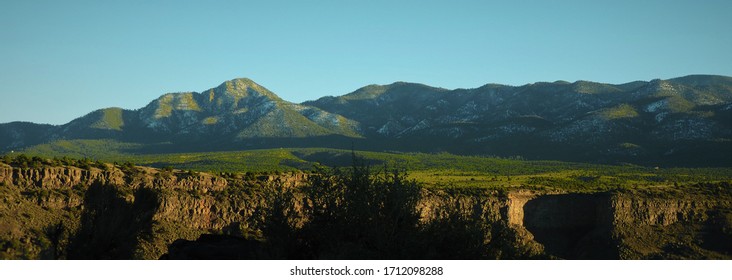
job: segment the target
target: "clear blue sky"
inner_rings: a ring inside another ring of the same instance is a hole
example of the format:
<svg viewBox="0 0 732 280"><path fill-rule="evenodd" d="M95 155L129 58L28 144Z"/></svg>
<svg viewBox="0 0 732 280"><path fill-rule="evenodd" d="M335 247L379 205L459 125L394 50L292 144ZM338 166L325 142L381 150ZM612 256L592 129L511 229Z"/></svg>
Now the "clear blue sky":
<svg viewBox="0 0 732 280"><path fill-rule="evenodd" d="M49 1L1 0L0 5L0 123L16 121L62 124L96 109L107 107L139 108L166 92L202 91L236 77L249 77L289 101L300 102L328 95L342 95L367 84L387 84L396 81L416 82L447 88L475 88L487 83L518 85L539 81L586 80L614 83L697 74L732 75L732 1L395 1L93 1Z"/></svg>

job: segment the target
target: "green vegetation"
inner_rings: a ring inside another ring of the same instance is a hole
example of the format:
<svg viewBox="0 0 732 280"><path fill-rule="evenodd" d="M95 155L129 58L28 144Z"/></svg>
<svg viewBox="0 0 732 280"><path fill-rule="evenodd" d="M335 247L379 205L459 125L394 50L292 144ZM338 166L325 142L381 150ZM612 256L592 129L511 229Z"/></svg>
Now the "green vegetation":
<svg viewBox="0 0 732 280"><path fill-rule="evenodd" d="M227 81L224 83L226 91L230 94L233 94L237 100L250 94L249 89L251 89L273 100L282 101L278 96L262 86L247 78L238 78L231 80Z"/></svg>
<svg viewBox="0 0 732 280"><path fill-rule="evenodd" d="M201 108L195 100L193 94L194 93L169 93L162 96L157 100L157 107L155 113L155 118L162 118L169 117L176 110L184 110L201 111Z"/></svg>
<svg viewBox="0 0 732 280"><path fill-rule="evenodd" d="M551 161L531 161L493 157L461 156L445 153L438 154L356 151L368 164L398 167L409 171L409 177L430 187L505 189L520 186L547 189L578 189L586 191L600 191L609 189L666 186L704 182L715 182L732 181L732 168L661 168L630 165L606 165ZM66 140L38 146L25 151L27 156L84 159L121 163L129 162L134 164L161 168L168 166L178 169L214 173L262 173L303 171L308 172L323 166L337 167L351 165L351 151L347 150L317 148L248 150L244 151L156 154L133 154L139 145L106 140ZM622 147L635 148L633 143L624 143Z"/></svg>
<svg viewBox="0 0 732 280"><path fill-rule="evenodd" d="M172 114L173 108L171 104L172 101L174 97L173 94L168 94L161 96L158 100L158 107L155 112L155 117L157 118L161 118L168 117Z"/></svg>
<svg viewBox="0 0 732 280"><path fill-rule="evenodd" d="M257 119L257 121L247 127L238 134L238 138L273 137L293 137L300 138L310 136L326 135L330 132L321 126L292 110L276 110L269 113L266 117Z"/></svg>
<svg viewBox="0 0 732 280"><path fill-rule="evenodd" d="M216 124L218 121L219 120L215 117L208 117L203 120L203 124L210 125Z"/></svg>
<svg viewBox="0 0 732 280"><path fill-rule="evenodd" d="M610 120L624 118L631 118L638 117L639 115L635 108L628 104L620 104L620 105L601 111L600 114L606 119Z"/></svg>
<svg viewBox="0 0 732 280"><path fill-rule="evenodd" d="M0 217L4 226L0 228L0 258L13 259L62 258L107 259L156 258L183 245L175 240L199 238L203 234L236 236L217 250L241 250L234 256L270 259L476 259L548 258L541 248L528 241L498 212L512 188L541 190L537 194L578 193L611 190L631 197L688 201L729 201L732 194L731 182L728 169L661 169L626 166L587 165L557 162L533 162L513 159L462 157L446 154L406 154L366 152L354 165L355 151L308 149L289 150L278 149L255 151L249 155L296 159L309 164L307 180L295 188L274 176L260 176L253 172L218 173L229 182L224 188L176 187L145 186L137 188L94 183L54 188L8 184L0 188ZM19 154L0 157L1 164L33 169L54 166L74 166L87 169L112 167L107 164L86 159L59 158L51 159ZM179 171L170 166L146 175L144 168L137 168L130 162L115 165L125 173L126 180L138 176L164 176L169 179L201 175L195 170ZM711 212L709 220L714 223L711 240L729 240L730 217L727 212ZM407 162L419 170L412 174L382 165L396 164ZM453 169L443 169L444 175L435 176L434 164L453 164ZM489 172L515 170L514 174L496 175ZM341 165L348 161L352 166L329 168L322 165ZM494 170L479 169L486 164L495 164ZM443 184L438 182L446 177L453 181ZM200 224L188 227L188 222Z"/></svg>
<svg viewBox="0 0 732 280"><path fill-rule="evenodd" d="M135 150L141 148L141 144L126 143L112 140L59 140L46 144L38 145L23 151L25 154L46 157L56 157L83 158L89 158L97 160L103 160L109 162L130 160L136 156L133 153Z"/></svg>
<svg viewBox="0 0 732 280"><path fill-rule="evenodd" d="M462 208L460 204L449 203L441 206L435 220L421 221L418 205L422 195L421 186L397 170L379 172L361 163L346 169L320 169L301 190L307 202L302 207L302 211L296 211L299 190L274 185L265 196L265 202L253 216L260 240L264 241L269 258L304 259L458 259L532 258L541 256L525 253L520 244L514 244L503 234L512 234L506 225L501 223L490 224L482 220L480 211Z"/></svg>
<svg viewBox="0 0 732 280"><path fill-rule="evenodd" d="M201 111L201 110L198 104L194 99L193 97L193 93L185 93L178 96L177 104L176 105L176 109L181 110L186 110Z"/></svg>
<svg viewBox="0 0 732 280"><path fill-rule="evenodd" d="M671 96L666 99L666 100L668 108L669 109L673 112L682 113L687 113L694 109L695 105L695 104L679 96Z"/></svg>
<svg viewBox="0 0 732 280"><path fill-rule="evenodd" d="M354 92L347 95L341 97L342 99L351 101L353 100L357 100L372 99L377 96L382 94L388 90L390 86L374 85L369 85L364 87L363 87Z"/></svg>
<svg viewBox="0 0 732 280"><path fill-rule="evenodd" d="M591 94L598 94L612 92L617 92L622 91L613 85L611 85L588 81L578 81L573 84L576 91L580 93Z"/></svg>
<svg viewBox="0 0 732 280"><path fill-rule="evenodd" d="M119 108L109 108L101 110L102 116L100 120L91 125L92 128L107 129L116 130L121 131L124 125L123 115L123 109Z"/></svg>
<svg viewBox="0 0 732 280"><path fill-rule="evenodd" d="M88 170L92 168L96 168L104 170L108 170L108 165L99 161L93 161L87 158L77 159L65 157L48 159L37 156L30 157L24 154L19 154L14 156L6 155L0 158L0 163L2 163L17 167L24 168L38 169L47 166L53 167L66 166L72 166Z"/></svg>

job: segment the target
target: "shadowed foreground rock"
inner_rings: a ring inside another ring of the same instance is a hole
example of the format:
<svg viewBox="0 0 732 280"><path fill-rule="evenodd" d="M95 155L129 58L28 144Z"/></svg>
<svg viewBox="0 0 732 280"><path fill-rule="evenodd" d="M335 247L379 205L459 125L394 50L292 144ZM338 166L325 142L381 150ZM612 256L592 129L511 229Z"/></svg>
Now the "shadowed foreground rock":
<svg viewBox="0 0 732 280"><path fill-rule="evenodd" d="M261 242L244 238L224 235L218 235L204 234L194 241L190 241L182 239L177 240L170 245L168 253L163 255L160 259L169 260L226 260L249 259L269 259Z"/></svg>

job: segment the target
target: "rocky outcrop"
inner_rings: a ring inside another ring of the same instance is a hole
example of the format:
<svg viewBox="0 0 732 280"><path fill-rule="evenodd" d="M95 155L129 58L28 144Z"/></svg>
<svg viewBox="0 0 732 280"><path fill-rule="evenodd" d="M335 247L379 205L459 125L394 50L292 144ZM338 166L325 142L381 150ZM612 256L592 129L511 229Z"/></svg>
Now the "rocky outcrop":
<svg viewBox="0 0 732 280"><path fill-rule="evenodd" d="M154 188L182 189L187 190L198 188L202 190L223 190L228 182L223 178L204 173L191 174L180 172L164 171L151 168L137 167L126 172L115 166L108 165L103 169L92 167L83 169L71 166L64 166L60 167L46 166L35 168L19 168L0 163L0 182L10 185L29 187L36 187L44 189L66 189L81 185L88 186L93 184L112 185L124 185L132 189L136 189L141 187Z"/></svg>
<svg viewBox="0 0 732 280"><path fill-rule="evenodd" d="M732 193L725 183L670 189L662 186L654 192L620 191L586 194L518 190L502 194L491 192L464 194L447 194L442 191L428 192L419 205L425 219L435 219L451 205L478 217L490 225L505 225L511 232L512 246L525 251L523 256L533 256L575 259L727 259L732 258Z"/></svg>
<svg viewBox="0 0 732 280"><path fill-rule="evenodd" d="M708 192L719 187L714 185L702 186L704 193L695 193L693 189L670 196L666 194L622 194L612 197L609 202L612 213L608 221L614 239L618 241L618 253L620 258L634 259L641 258L664 259L705 259L732 258L732 200L728 187L722 191Z"/></svg>
<svg viewBox="0 0 732 280"><path fill-rule="evenodd" d="M695 259L718 258L731 258L732 228L730 211L732 207L732 200L728 188L718 193L699 193L699 190L706 191L708 186L695 186L687 188L671 189L665 188L649 193L634 191L622 191L588 194L537 194L524 203L522 211L515 207L516 212L522 212L523 219L508 219L514 227L524 228L531 233L531 238L543 245L545 253L556 257L575 259L640 259L657 258L664 259L687 258ZM520 197L518 201L508 202L514 204L524 202Z"/></svg>
<svg viewBox="0 0 732 280"><path fill-rule="evenodd" d="M176 246L168 247L177 240L194 240L205 234L236 236L246 239L258 234L252 219L267 203L262 187L277 182L291 187L301 184L308 178L303 174L254 177L246 180L236 176L225 178L209 174L159 170L139 167L124 169L110 165L103 169L97 168L57 167L21 168L0 164L0 258L132 258L157 259L174 248L179 251L169 257L199 254L189 243L179 241ZM732 191L726 183L675 188L661 187L654 191L618 191L586 194L539 191L518 188L512 191L427 189L421 192L417 207L423 223L442 219L457 212L490 228L488 239L501 241L503 253L495 257L594 259L640 259L657 258L732 259ZM216 247L229 241L225 238L201 243ZM257 253L248 257L266 255L259 243ZM299 194L295 199L301 203L304 198ZM293 211L303 211L298 205Z"/></svg>
<svg viewBox="0 0 732 280"><path fill-rule="evenodd" d="M60 242L73 251L72 235L84 229L84 222L96 223L89 236L101 235L114 240L121 223L108 223L104 221L120 219L116 216L150 216L145 226L122 219L122 224L135 224L136 228L147 232L142 236L137 236L124 245L134 247L133 253L115 254L97 254L84 246L81 254L68 253L68 257L82 258L92 256L96 258L158 258L167 251L167 245L178 239L194 239L206 233L246 235L248 220L262 199L256 193L259 186L279 182L290 184L303 179L304 175L267 176L249 181L233 178L225 178L205 173L194 173L162 170L140 167L124 170L117 166L108 166L104 170L94 167L84 169L71 166L60 167L19 168L0 163L0 192L4 195L0 207L0 244L6 252L0 256L4 258L66 258L66 255L43 253ZM47 231L64 233L66 240L51 240ZM106 219L92 218L85 220L85 216L98 217L105 215ZM105 244L110 247L119 244Z"/></svg>

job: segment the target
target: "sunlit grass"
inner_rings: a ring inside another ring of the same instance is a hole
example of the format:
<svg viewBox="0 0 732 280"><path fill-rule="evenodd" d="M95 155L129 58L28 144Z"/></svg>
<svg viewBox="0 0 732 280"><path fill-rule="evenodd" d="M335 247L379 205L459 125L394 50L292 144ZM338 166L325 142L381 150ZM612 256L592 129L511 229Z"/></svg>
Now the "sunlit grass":
<svg viewBox="0 0 732 280"><path fill-rule="evenodd" d="M245 173L309 171L321 166L336 167L347 167L353 164L353 153L375 169L398 169L407 171L409 177L429 187L504 189L518 187L528 187L555 190L580 190L589 191L628 188L664 187L702 182L732 181L732 168L674 168L668 169L630 165L606 165L551 161L532 161L480 156L464 156L442 153L438 154L360 151L320 148L299 148L212 152L152 154L134 154L140 145L104 140L72 140L40 145L26 151L30 156L83 158L120 163L127 162L160 168L169 166L177 169L210 172Z"/></svg>

